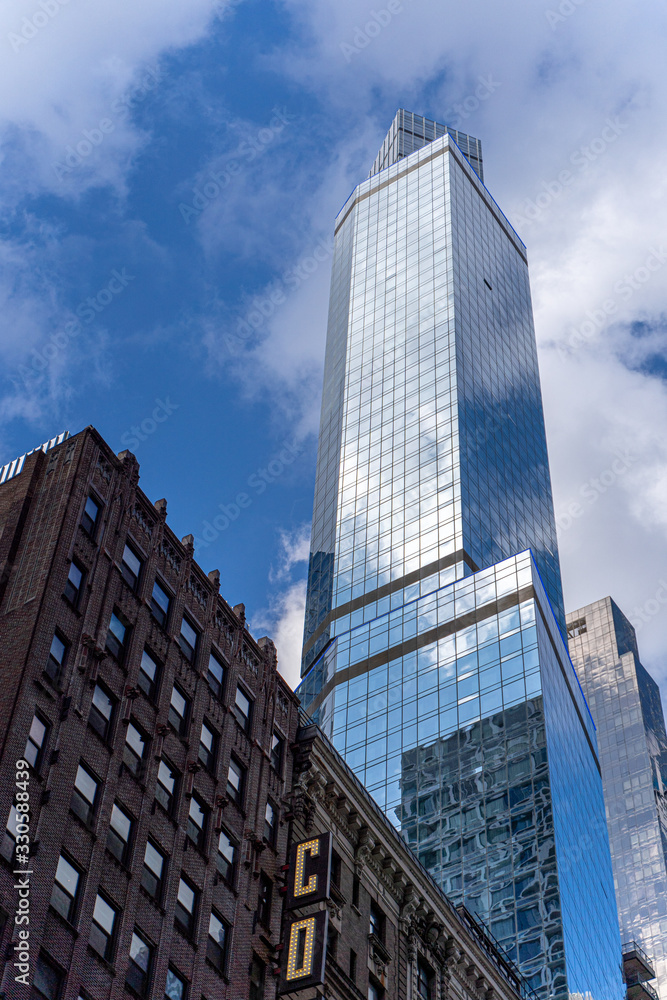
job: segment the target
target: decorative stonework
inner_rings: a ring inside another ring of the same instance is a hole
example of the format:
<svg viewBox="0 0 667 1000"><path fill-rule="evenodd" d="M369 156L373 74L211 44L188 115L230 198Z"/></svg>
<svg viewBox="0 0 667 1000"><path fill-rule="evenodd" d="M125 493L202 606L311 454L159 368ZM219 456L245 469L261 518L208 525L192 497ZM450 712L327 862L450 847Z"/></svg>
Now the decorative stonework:
<svg viewBox="0 0 667 1000"><path fill-rule="evenodd" d="M169 564L176 573L180 573L181 563L181 558L171 544L164 538L160 546L160 553L168 564Z"/></svg>
<svg viewBox="0 0 667 1000"><path fill-rule="evenodd" d="M208 593L193 574L191 574L188 581L187 589L195 598L201 607L205 610L208 602Z"/></svg>
<svg viewBox="0 0 667 1000"><path fill-rule="evenodd" d="M149 538L152 537L154 524L146 515L142 508L138 505L134 505L131 512L131 517L139 526Z"/></svg>

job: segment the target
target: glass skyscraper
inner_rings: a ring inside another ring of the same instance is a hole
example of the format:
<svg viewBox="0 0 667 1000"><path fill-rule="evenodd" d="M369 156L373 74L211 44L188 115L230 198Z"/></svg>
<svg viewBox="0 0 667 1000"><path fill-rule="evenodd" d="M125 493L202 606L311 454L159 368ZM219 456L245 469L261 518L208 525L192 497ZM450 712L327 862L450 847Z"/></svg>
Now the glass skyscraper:
<svg viewBox="0 0 667 1000"><path fill-rule="evenodd" d="M615 1000L622 995L619 937L594 726L562 638L565 623L525 247L483 184L480 141L408 112L399 111L368 179L354 190L337 218L304 639L301 698L446 892L482 917L542 998L591 993L593 1000Z"/></svg>
<svg viewBox="0 0 667 1000"><path fill-rule="evenodd" d="M608 597L567 615L570 651L596 722L622 942L636 941L652 961L657 977L657 989L661 1000L667 1000L667 737L659 688L640 662L634 629L612 599Z"/></svg>

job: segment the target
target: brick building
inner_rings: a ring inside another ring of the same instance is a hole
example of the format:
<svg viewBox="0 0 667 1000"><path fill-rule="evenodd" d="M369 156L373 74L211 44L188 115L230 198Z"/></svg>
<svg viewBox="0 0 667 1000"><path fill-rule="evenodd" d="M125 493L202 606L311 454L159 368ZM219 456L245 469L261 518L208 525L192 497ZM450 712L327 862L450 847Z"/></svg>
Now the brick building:
<svg viewBox="0 0 667 1000"><path fill-rule="evenodd" d="M475 920L449 903L331 745L299 712L297 699L278 673L275 646L248 633L242 604L232 609L220 595L217 570L206 575L194 561L192 536L178 540L166 523L166 501L151 503L138 486L139 466L128 451L116 456L92 427L71 438L60 438L0 471L0 958L0 996L12 1000L104 1000L142 996L151 1000L273 1000L280 993L304 1000L323 993L334 1000L516 1000L523 984ZM296 908L285 895L298 867L286 859L322 834L328 836L324 889L315 909L306 896ZM307 935L295 938L291 982L285 978L296 917L320 929L308 946L319 950L322 976L298 977L306 956Z"/></svg>
<svg viewBox="0 0 667 1000"><path fill-rule="evenodd" d="M166 523L166 501L151 503L138 487L139 466L130 452L116 457L95 430L90 428L48 450L30 454L20 472L0 485L0 739L0 825L7 828L0 849L0 904L3 910L4 996L94 1000L135 995L163 998L260 997L281 926L273 883L285 857L287 826L280 821L281 802L291 781L289 747L297 730L296 698L277 672L275 646L267 639L253 640L245 626L243 605L231 609L219 594L219 573L205 574L193 560L192 538L177 539ZM15 787L16 760L29 763L30 890L29 987L16 982L14 913L17 905L14 870L21 870L17 826L26 792Z"/></svg>

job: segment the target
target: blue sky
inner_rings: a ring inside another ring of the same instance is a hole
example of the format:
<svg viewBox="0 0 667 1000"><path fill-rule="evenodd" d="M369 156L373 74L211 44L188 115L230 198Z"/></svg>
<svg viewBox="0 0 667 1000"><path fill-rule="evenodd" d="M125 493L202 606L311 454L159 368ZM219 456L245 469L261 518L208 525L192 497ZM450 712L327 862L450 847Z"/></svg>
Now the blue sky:
<svg viewBox="0 0 667 1000"><path fill-rule="evenodd" d="M665 681L667 606L667 462L665 360L665 151L664 8L648 2L641 21L617 0L602 7L591 0L520 0L507 11L486 0L455 8L414 0L373 5L361 0L305 2L151 0L95 9L80 2L8 0L1 15L0 202L0 414L0 456L6 461L61 431L95 425L117 452L129 446L141 462L141 486L152 499L167 497L172 528L200 539L196 554L205 569L220 568L223 593L232 604L244 601L255 632L275 635L284 670L294 679L303 612L305 561L312 502L333 219L353 186L365 177L398 105L478 134L484 143L486 183L529 247L567 607L574 608L610 593L641 626L639 640L647 666Z"/></svg>

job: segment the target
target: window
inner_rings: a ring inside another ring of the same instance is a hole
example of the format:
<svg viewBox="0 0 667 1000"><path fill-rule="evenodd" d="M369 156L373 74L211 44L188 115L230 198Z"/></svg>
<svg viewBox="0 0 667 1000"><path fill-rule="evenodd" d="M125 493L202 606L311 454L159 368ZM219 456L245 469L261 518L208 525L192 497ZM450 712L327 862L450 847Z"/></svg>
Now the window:
<svg viewBox="0 0 667 1000"><path fill-rule="evenodd" d="M141 877L141 884L148 894L153 898L159 901L161 897L163 881L165 873L166 861L165 855L154 845L152 841L148 840L146 846L143 867Z"/></svg>
<svg viewBox="0 0 667 1000"><path fill-rule="evenodd" d="M197 895L196 890L191 886L187 880L181 877L178 890L175 915L175 922L189 937L194 931L196 901Z"/></svg>
<svg viewBox="0 0 667 1000"><path fill-rule="evenodd" d="M186 732L189 703L178 687L174 686L172 692L168 720L170 724L178 734L182 738Z"/></svg>
<svg viewBox="0 0 667 1000"><path fill-rule="evenodd" d="M349 968L349 978L354 982L356 982L357 968L357 953L350 949Z"/></svg>
<svg viewBox="0 0 667 1000"><path fill-rule="evenodd" d="M48 727L38 714L35 714L32 721L24 755L29 764L37 771L40 761L47 735Z"/></svg>
<svg viewBox="0 0 667 1000"><path fill-rule="evenodd" d="M240 806L243 798L245 770L234 758L230 758L228 774L227 786L226 790L231 800Z"/></svg>
<svg viewBox="0 0 667 1000"><path fill-rule="evenodd" d="M207 770L213 770L215 763L217 738L215 734L211 728L204 722L202 724L199 749L199 759Z"/></svg>
<svg viewBox="0 0 667 1000"><path fill-rule="evenodd" d="M81 763L77 770L70 807L72 811L88 826L92 823L94 816L99 783Z"/></svg>
<svg viewBox="0 0 667 1000"><path fill-rule="evenodd" d="M232 707L232 712L243 729L248 732L250 724L251 702L239 686L237 687L235 703Z"/></svg>
<svg viewBox="0 0 667 1000"><path fill-rule="evenodd" d="M218 843L218 852L216 861L218 870L224 879L230 884L233 882L236 857L236 846L225 831L221 830Z"/></svg>
<svg viewBox="0 0 667 1000"><path fill-rule="evenodd" d="M49 656L45 669L46 673L54 682L58 680L65 663L68 646L64 640L55 632L52 641Z"/></svg>
<svg viewBox="0 0 667 1000"><path fill-rule="evenodd" d="M369 933L374 935L381 941L383 941L384 933L384 916L375 903L371 902L370 910Z"/></svg>
<svg viewBox="0 0 667 1000"><path fill-rule="evenodd" d="M272 736L271 755L271 763L276 772L280 773L282 768L283 745L284 743L283 739L274 732Z"/></svg>
<svg viewBox="0 0 667 1000"><path fill-rule="evenodd" d="M359 906L360 886L360 880L358 876L354 874L353 878L352 893L352 903L358 910Z"/></svg>
<svg viewBox="0 0 667 1000"><path fill-rule="evenodd" d="M83 584L84 570L73 561L71 562L69 570L64 592L66 598L76 609L80 598Z"/></svg>
<svg viewBox="0 0 667 1000"><path fill-rule="evenodd" d="M43 954L39 954L37 961L33 983L34 990L37 996L45 998L45 1000L60 1000L64 976L62 972Z"/></svg>
<svg viewBox="0 0 667 1000"><path fill-rule="evenodd" d="M153 958L153 948L135 927L132 936L129 955L130 959L126 974L126 982L141 996L147 995Z"/></svg>
<svg viewBox="0 0 667 1000"><path fill-rule="evenodd" d="M80 880L80 873L64 856L60 854L50 901L50 905L68 922L72 922L74 915Z"/></svg>
<svg viewBox="0 0 667 1000"><path fill-rule="evenodd" d="M134 723L130 722L127 729L123 758L124 763L130 772L137 777L142 777L144 769L144 757L146 749L146 739Z"/></svg>
<svg viewBox="0 0 667 1000"><path fill-rule="evenodd" d="M166 624L171 600L170 596L157 580L154 583L150 602L151 612L160 625L164 626Z"/></svg>
<svg viewBox="0 0 667 1000"><path fill-rule="evenodd" d="M198 633L191 623L184 617L182 621L181 629L179 639L179 643L182 651L190 663L194 661L197 647Z"/></svg>
<svg viewBox="0 0 667 1000"><path fill-rule="evenodd" d="M384 996L384 990L373 982L369 980L368 989L368 1000L381 1000Z"/></svg>
<svg viewBox="0 0 667 1000"><path fill-rule="evenodd" d="M178 773L173 766L164 759L162 759L159 764L156 789L156 799L170 815L174 809L177 778Z"/></svg>
<svg viewBox="0 0 667 1000"><path fill-rule="evenodd" d="M265 840L273 847L275 843L276 829L276 812L275 808L271 802L267 801L265 810L264 833Z"/></svg>
<svg viewBox="0 0 667 1000"><path fill-rule="evenodd" d="M210 915L209 928L209 934L207 942L207 950L206 955L208 959L220 972L224 972L226 954L227 934L227 927L220 917L213 910Z"/></svg>
<svg viewBox="0 0 667 1000"><path fill-rule="evenodd" d="M141 559L130 545L126 544L124 548L121 564L121 569L122 575L133 591L137 591L143 563Z"/></svg>
<svg viewBox="0 0 667 1000"><path fill-rule="evenodd" d="M209 659L207 677L208 683L216 697L221 699L223 695L224 681L224 667L218 658L211 652Z"/></svg>
<svg viewBox="0 0 667 1000"><path fill-rule="evenodd" d="M341 885L341 880L342 864L340 856L332 849L331 860L331 867L330 871L331 879L331 885L340 891Z"/></svg>
<svg viewBox="0 0 667 1000"><path fill-rule="evenodd" d="M90 495L86 501L81 521L81 524L84 530L90 537L94 539L96 534L101 508L99 503Z"/></svg>
<svg viewBox="0 0 667 1000"><path fill-rule="evenodd" d="M168 969L165 991L165 1000L185 1000L186 994L186 984L184 979L176 972L171 968Z"/></svg>
<svg viewBox="0 0 667 1000"><path fill-rule="evenodd" d="M89 723L96 732L104 739L108 739L111 727L115 701L102 685L96 684L94 689L89 718Z"/></svg>
<svg viewBox="0 0 667 1000"><path fill-rule="evenodd" d="M143 692L152 700L156 698L159 675L159 668L156 660L144 649L142 654L142 658L138 676L138 685Z"/></svg>
<svg viewBox="0 0 667 1000"><path fill-rule="evenodd" d="M249 1000L264 1000L265 970L265 964L259 959L257 955L253 954L250 970L250 981Z"/></svg>
<svg viewBox="0 0 667 1000"><path fill-rule="evenodd" d="M103 959L110 961L112 956L117 910L99 892L96 897L89 941L91 946Z"/></svg>
<svg viewBox="0 0 667 1000"><path fill-rule="evenodd" d="M122 662L126 646L127 630L126 626L122 623L116 612L112 613L106 639L106 649L120 662Z"/></svg>
<svg viewBox="0 0 667 1000"><path fill-rule="evenodd" d="M122 863L126 861L130 842L132 827L132 820L128 814L116 803L113 804L111 817L107 840L107 849Z"/></svg>
<svg viewBox="0 0 667 1000"><path fill-rule="evenodd" d="M187 836L200 850L204 850L205 845L207 818L208 811L206 807L197 796L193 794L190 800L189 815L187 829Z"/></svg>
<svg viewBox="0 0 667 1000"><path fill-rule="evenodd" d="M11 805L6 828L0 848L0 853L5 859L11 863L14 858L18 834L17 829L17 825L19 821L17 811L15 805Z"/></svg>
<svg viewBox="0 0 667 1000"><path fill-rule="evenodd" d="M265 928L270 928L271 920L272 888L272 882L263 871L260 875L258 895L258 918Z"/></svg>
<svg viewBox="0 0 667 1000"><path fill-rule="evenodd" d="M417 967L417 995L424 1000L432 1000L433 994L433 972L427 964L419 957Z"/></svg>

